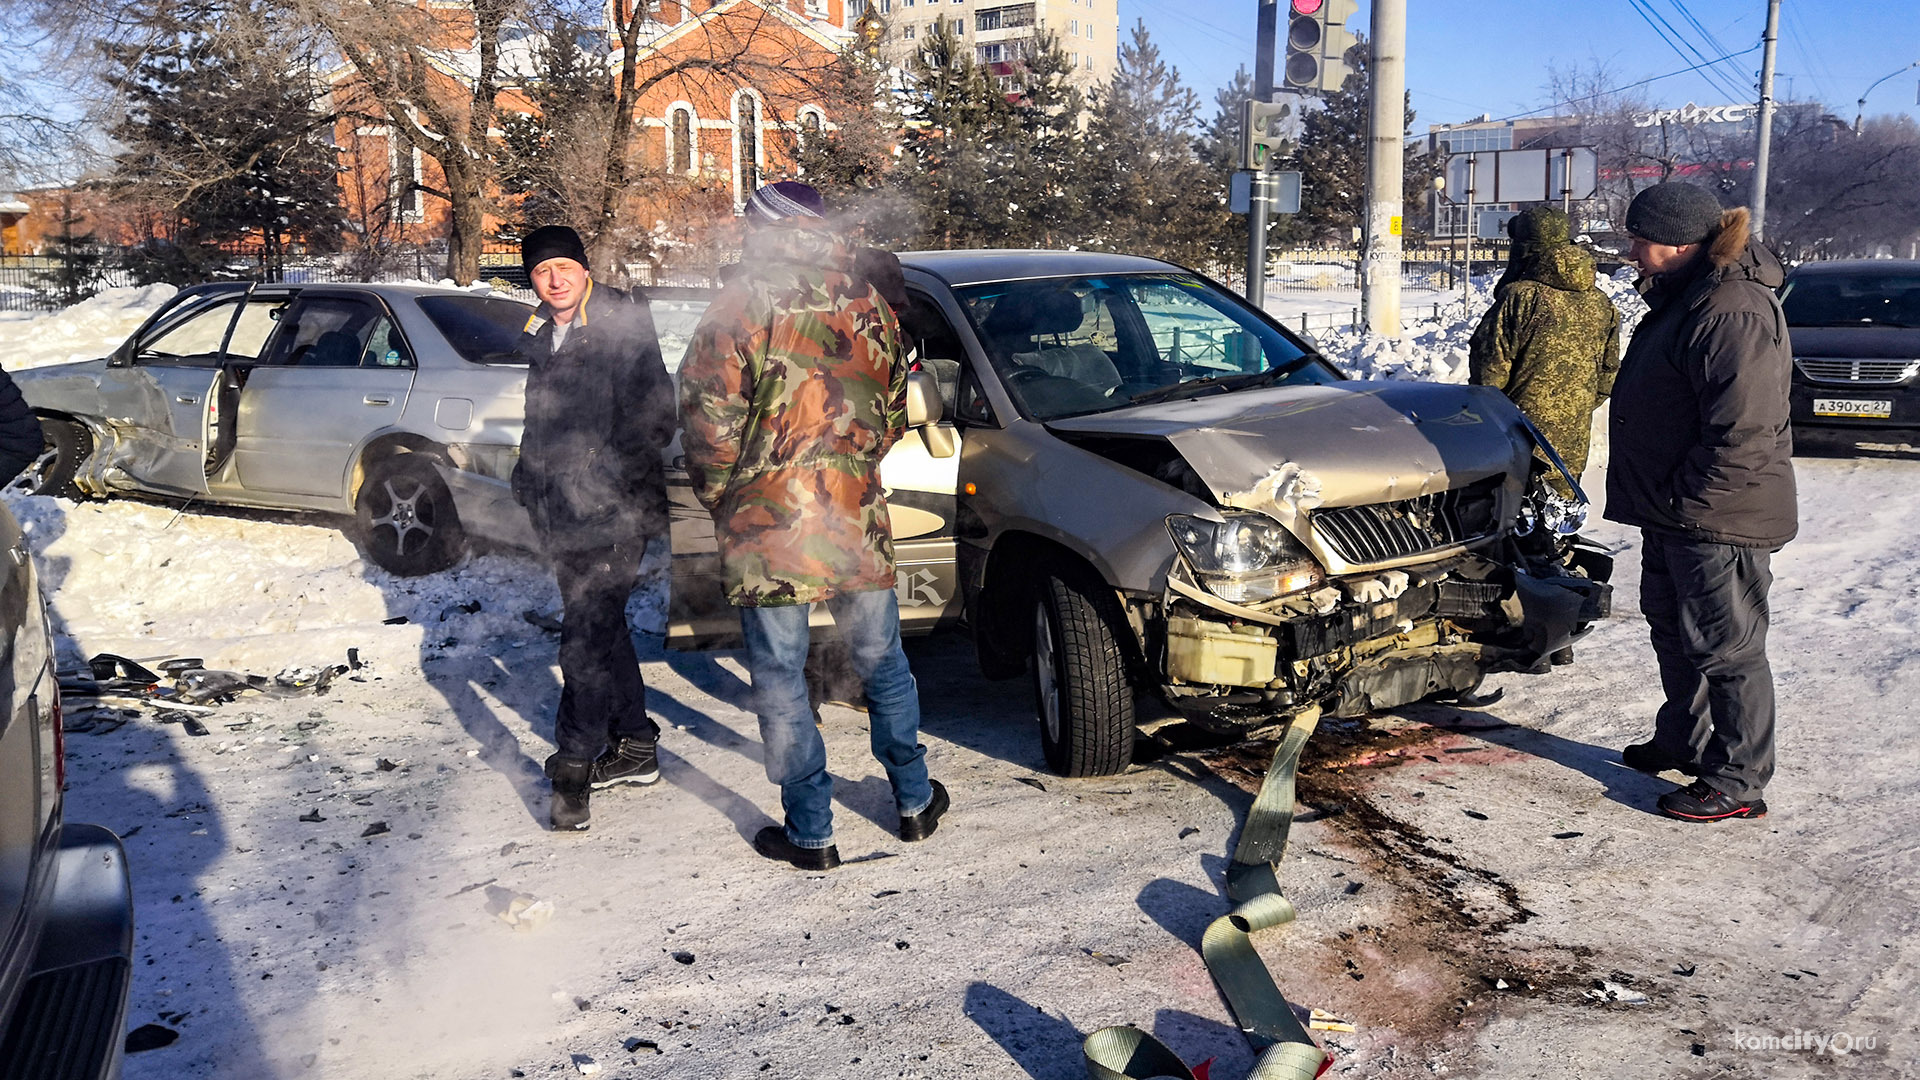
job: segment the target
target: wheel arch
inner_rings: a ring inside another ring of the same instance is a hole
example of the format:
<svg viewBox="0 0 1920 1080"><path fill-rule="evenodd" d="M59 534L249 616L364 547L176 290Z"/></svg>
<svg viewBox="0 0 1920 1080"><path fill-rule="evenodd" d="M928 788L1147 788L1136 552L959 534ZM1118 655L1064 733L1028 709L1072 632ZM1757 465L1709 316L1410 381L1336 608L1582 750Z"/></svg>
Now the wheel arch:
<svg viewBox="0 0 1920 1080"><path fill-rule="evenodd" d="M1052 570L1076 578L1089 587L1097 585L1101 596L1112 598L1117 628L1127 631L1119 635L1136 686L1145 685L1144 649L1118 589L1094 561L1058 540L1025 530L1011 530L1000 535L987 557L974 609L976 650L981 668L990 678L1010 678L1025 672L1027 658L1033 654L1031 610L1044 576Z"/></svg>
<svg viewBox="0 0 1920 1080"><path fill-rule="evenodd" d="M357 505L360 490L370 469L380 462L407 453L424 454L444 464L453 465L444 444L413 432L389 431L373 435L353 457L346 484L346 502L349 508Z"/></svg>

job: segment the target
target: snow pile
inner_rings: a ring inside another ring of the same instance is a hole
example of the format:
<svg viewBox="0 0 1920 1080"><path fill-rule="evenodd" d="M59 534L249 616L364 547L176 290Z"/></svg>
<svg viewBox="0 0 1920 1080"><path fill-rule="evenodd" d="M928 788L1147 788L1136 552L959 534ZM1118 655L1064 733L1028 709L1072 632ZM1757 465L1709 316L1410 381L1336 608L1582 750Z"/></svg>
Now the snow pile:
<svg viewBox="0 0 1920 1080"><path fill-rule="evenodd" d="M11 371L98 358L117 346L178 290L168 284L107 289L79 304L53 313L39 314L20 312L0 314L0 368Z"/></svg>
<svg viewBox="0 0 1920 1080"><path fill-rule="evenodd" d="M1316 336L1322 352L1353 379L1419 380L1463 384L1469 381L1469 342L1475 326L1492 302L1492 290L1498 276L1488 275L1473 278L1471 303L1456 300L1441 307L1432 319L1405 322L1403 336L1397 340L1363 330L1334 329ZM1621 347L1623 354L1633 328L1647 309L1631 285L1635 273L1628 268L1611 277L1596 275L1596 284L1615 304L1622 316Z"/></svg>

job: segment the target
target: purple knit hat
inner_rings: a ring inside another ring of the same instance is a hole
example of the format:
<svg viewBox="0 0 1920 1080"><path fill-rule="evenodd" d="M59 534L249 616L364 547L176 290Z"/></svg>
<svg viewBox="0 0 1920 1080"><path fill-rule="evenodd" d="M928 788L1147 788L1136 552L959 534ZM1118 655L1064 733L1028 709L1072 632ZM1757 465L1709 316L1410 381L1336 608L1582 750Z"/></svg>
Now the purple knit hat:
<svg viewBox="0 0 1920 1080"><path fill-rule="evenodd" d="M795 181L782 181L760 187L746 203L745 213L753 223L764 225L791 218L820 218L825 214L824 200L818 191L809 185Z"/></svg>

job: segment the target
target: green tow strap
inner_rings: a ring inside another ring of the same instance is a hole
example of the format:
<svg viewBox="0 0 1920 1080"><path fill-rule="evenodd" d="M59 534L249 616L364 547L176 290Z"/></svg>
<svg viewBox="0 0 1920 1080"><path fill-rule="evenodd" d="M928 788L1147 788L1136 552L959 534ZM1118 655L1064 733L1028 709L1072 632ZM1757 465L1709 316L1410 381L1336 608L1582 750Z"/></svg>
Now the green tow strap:
<svg viewBox="0 0 1920 1080"><path fill-rule="evenodd" d="M1280 893L1276 866L1284 853L1292 821L1296 775L1302 748L1317 726L1320 713L1314 708L1291 719L1243 827L1227 876L1227 895L1237 906L1206 929L1201 948L1203 959L1243 1032L1260 1056L1248 1080L1313 1080L1332 1059L1314 1043L1278 989L1251 940L1252 934L1293 921L1295 909ZM1114 1025L1092 1033L1082 1045L1089 1080L1196 1080L1193 1072L1166 1046L1138 1028Z"/></svg>

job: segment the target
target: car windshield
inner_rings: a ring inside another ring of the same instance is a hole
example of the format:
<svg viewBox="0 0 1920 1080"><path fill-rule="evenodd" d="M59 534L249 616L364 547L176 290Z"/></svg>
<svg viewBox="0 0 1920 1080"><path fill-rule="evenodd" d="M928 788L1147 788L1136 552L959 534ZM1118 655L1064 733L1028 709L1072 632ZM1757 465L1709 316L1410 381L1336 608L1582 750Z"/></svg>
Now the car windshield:
<svg viewBox="0 0 1920 1080"><path fill-rule="evenodd" d="M1024 413L1041 420L1113 410L1148 401L1226 391L1248 385L1331 382L1341 376L1245 306L1239 299L1188 273L1153 273L998 282L956 290L993 365Z"/></svg>
<svg viewBox="0 0 1920 1080"><path fill-rule="evenodd" d="M1857 271L1795 274L1787 283L1781 300L1790 326L1848 326L1868 324L1902 327L1920 327L1920 271Z"/></svg>
<svg viewBox="0 0 1920 1080"><path fill-rule="evenodd" d="M505 298L475 295L436 295L419 297L418 304L449 344L468 362L486 364L527 363L518 353L520 336L533 309L525 303Z"/></svg>

